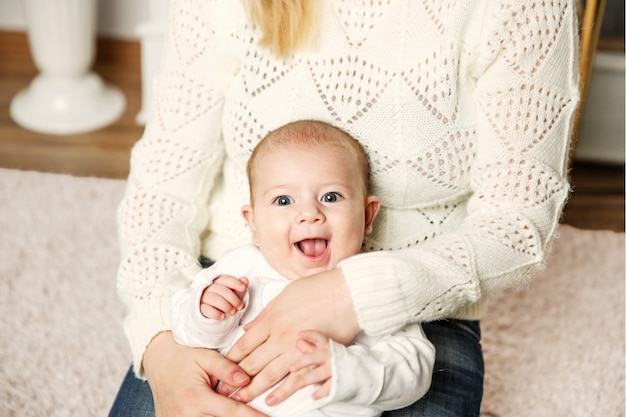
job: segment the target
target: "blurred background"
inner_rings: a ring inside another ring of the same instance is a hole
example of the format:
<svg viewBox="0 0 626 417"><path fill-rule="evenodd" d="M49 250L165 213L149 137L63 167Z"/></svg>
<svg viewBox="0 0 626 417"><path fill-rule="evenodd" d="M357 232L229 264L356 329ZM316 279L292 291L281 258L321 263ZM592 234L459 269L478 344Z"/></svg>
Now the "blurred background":
<svg viewBox="0 0 626 417"><path fill-rule="evenodd" d="M138 39L137 29L137 25L149 19L152 7L159 3L166 7L168 0L134 0L130 1L126 0L101 0L97 2L98 4L98 33L102 36L123 39ZM5 30L26 31L26 18L24 13L22 0L0 0L0 29Z"/></svg>

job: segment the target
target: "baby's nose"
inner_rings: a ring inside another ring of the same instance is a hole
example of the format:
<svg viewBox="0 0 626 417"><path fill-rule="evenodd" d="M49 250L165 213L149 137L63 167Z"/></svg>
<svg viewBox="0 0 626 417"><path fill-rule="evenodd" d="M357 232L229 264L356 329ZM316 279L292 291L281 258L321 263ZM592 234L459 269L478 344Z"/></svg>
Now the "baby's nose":
<svg viewBox="0 0 626 417"><path fill-rule="evenodd" d="M320 208L317 204L306 204L302 209L298 217L298 222L301 223L307 223L307 222L311 223L320 222L324 220L324 215Z"/></svg>

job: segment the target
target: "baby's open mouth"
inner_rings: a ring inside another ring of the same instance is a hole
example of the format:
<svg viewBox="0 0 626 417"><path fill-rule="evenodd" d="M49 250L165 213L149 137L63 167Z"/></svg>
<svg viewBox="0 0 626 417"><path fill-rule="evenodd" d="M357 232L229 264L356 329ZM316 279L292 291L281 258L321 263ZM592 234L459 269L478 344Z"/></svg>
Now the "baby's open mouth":
<svg viewBox="0 0 626 417"><path fill-rule="evenodd" d="M316 257L322 255L326 251L328 244L328 240L316 238L314 239L305 239L296 243L296 247L305 255L311 257Z"/></svg>

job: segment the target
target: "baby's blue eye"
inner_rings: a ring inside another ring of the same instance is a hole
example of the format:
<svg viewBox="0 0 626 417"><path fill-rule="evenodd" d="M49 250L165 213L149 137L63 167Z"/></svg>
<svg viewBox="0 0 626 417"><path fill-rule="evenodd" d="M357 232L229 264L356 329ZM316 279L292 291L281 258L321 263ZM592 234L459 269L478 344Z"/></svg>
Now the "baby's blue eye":
<svg viewBox="0 0 626 417"><path fill-rule="evenodd" d="M288 196L278 196L274 201L274 203L280 206L285 206L293 203L293 200Z"/></svg>
<svg viewBox="0 0 626 417"><path fill-rule="evenodd" d="M331 203L339 201L342 198L340 194L336 192L328 192L322 196L322 202Z"/></svg>

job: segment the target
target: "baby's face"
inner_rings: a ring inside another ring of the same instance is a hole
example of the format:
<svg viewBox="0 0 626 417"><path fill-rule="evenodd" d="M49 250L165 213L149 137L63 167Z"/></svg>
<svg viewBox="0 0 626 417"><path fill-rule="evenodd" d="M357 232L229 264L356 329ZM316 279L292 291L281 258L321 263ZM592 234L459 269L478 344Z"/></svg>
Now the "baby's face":
<svg viewBox="0 0 626 417"><path fill-rule="evenodd" d="M358 176L359 171L355 159L344 150L320 145L312 151L291 146L268 154L257 162L254 186L254 207L245 206L242 211L251 228L254 241L272 267L288 279L295 279L334 268L339 261L357 253L360 249L364 234L371 232L372 222L378 210L379 203L375 197L365 197L363 181Z"/></svg>

